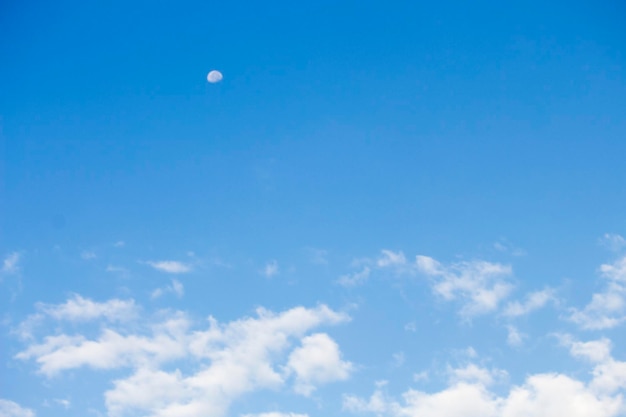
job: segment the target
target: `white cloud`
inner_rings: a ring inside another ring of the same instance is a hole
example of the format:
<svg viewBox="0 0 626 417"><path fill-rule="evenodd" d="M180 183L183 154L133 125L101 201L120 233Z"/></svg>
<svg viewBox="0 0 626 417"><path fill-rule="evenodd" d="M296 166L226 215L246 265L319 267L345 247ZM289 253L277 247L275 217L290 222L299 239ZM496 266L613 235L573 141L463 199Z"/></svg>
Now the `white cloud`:
<svg viewBox="0 0 626 417"><path fill-rule="evenodd" d="M518 330L515 326L510 325L506 327L508 332L507 337L507 344L514 347L521 346L526 335L525 335Z"/></svg>
<svg viewBox="0 0 626 417"><path fill-rule="evenodd" d="M323 249L315 248L307 248L308 257L311 263L319 265L328 265L328 251Z"/></svg>
<svg viewBox="0 0 626 417"><path fill-rule="evenodd" d="M295 373L296 379L294 390L303 395L308 396L315 390L317 385L335 381L345 380L349 377L353 367L351 363L342 360L339 347L327 334L321 333L302 338L302 346L295 349L290 355L287 365L287 369L291 372Z"/></svg>
<svg viewBox="0 0 626 417"><path fill-rule="evenodd" d="M401 367L405 362L406 358L404 352L397 352L392 355L393 366L397 367Z"/></svg>
<svg viewBox="0 0 626 417"><path fill-rule="evenodd" d="M337 281L338 284L347 287L352 287L363 284L369 278L370 274L370 268L366 266L362 270L349 274L342 275Z"/></svg>
<svg viewBox="0 0 626 417"><path fill-rule="evenodd" d="M81 258L84 260L92 260L97 258L97 255L92 251L85 251L81 252Z"/></svg>
<svg viewBox="0 0 626 417"><path fill-rule="evenodd" d="M510 254L513 256L526 256L526 251L520 248L515 247L511 243L504 239L494 243L493 246L497 251Z"/></svg>
<svg viewBox="0 0 626 417"><path fill-rule="evenodd" d="M376 262L378 267L400 267L406 265L407 261L405 256L403 252L399 251L400 252L394 252L390 250L382 250L381 252L382 254Z"/></svg>
<svg viewBox="0 0 626 417"><path fill-rule="evenodd" d="M123 277L128 277L130 273L128 269L120 266L111 265L107 265L106 270L106 272L117 274L118 274Z"/></svg>
<svg viewBox="0 0 626 417"><path fill-rule="evenodd" d="M506 280L512 273L511 266L483 261L459 262L447 266L443 265L431 257L417 255L416 264L419 271L433 278L433 292L447 301L460 300L464 303L459 313L466 318L494 311L498 308L500 302L508 296L512 290L514 286Z"/></svg>
<svg viewBox="0 0 626 417"><path fill-rule="evenodd" d="M177 261L167 260L162 261L147 261L146 264L150 266L159 271L167 273L176 274L188 273L192 270L191 266L187 264Z"/></svg>
<svg viewBox="0 0 626 417"><path fill-rule="evenodd" d="M253 414L247 414L240 416L243 417L308 417L308 414L287 413L279 412L265 412L267 413Z"/></svg>
<svg viewBox="0 0 626 417"><path fill-rule="evenodd" d="M580 381L564 374L548 373L529 375L521 385L513 385L502 395L489 389L495 378L504 375L503 371L490 371L471 364L464 368L452 370L448 386L439 391L429 393L413 389L406 390L400 401L390 397L377 388L368 400L352 395L344 395L343 406L344 410L356 413L370 413L392 417L417 417L426 416L449 417L550 417L558 416L579 417L617 417L623 415L625 408L623 392L626 387L626 362L615 361L610 354L610 342L606 339L589 342L577 342L568 337L562 337L574 357L580 357L590 361L595 365L591 373L592 377L589 382Z"/></svg>
<svg viewBox="0 0 626 417"><path fill-rule="evenodd" d="M151 296L152 300L160 297L166 293L171 293L175 294L178 298L182 298L184 294L184 288L183 284L179 281L173 278L170 285L162 288L158 288L152 291Z"/></svg>
<svg viewBox="0 0 626 417"><path fill-rule="evenodd" d="M65 399L54 399L54 402L58 404L63 407L63 408L68 409L71 407L71 403L69 400Z"/></svg>
<svg viewBox="0 0 626 417"><path fill-rule="evenodd" d="M312 309L297 307L278 314L258 308L256 316L221 324L209 317L208 326L195 331L186 315L180 312L161 312L156 322L150 319L121 330L105 326L95 339L81 334L56 333L30 345L15 357L21 360L33 360L42 374L52 377L66 371L83 367L94 369L128 369L131 373L113 381L112 386L104 395L108 414L113 417L137 414L155 416L194 416L221 417L226 414L231 402L246 393L262 389L279 389L292 380L296 391L311 392L320 385L347 377L352 364L342 361L338 345L325 333L306 335L317 326L337 324L346 321L350 318L323 305ZM184 372L178 367L179 363L192 364L190 373Z"/></svg>
<svg viewBox="0 0 626 417"><path fill-rule="evenodd" d="M120 240L120 241L115 242L113 245L115 247L119 247L117 248L123 247L125 246L125 242Z"/></svg>
<svg viewBox="0 0 626 417"><path fill-rule="evenodd" d="M16 403L12 401L0 398L0 417L34 417L35 413L31 410L23 407Z"/></svg>
<svg viewBox="0 0 626 417"><path fill-rule="evenodd" d="M614 252L618 252L626 246L626 240L621 235L617 234L606 233L599 239L599 243L603 246Z"/></svg>
<svg viewBox="0 0 626 417"><path fill-rule="evenodd" d="M6 274L13 274L19 272L19 263L21 256L18 252L12 252L5 257L3 261L1 271Z"/></svg>
<svg viewBox="0 0 626 417"><path fill-rule="evenodd" d="M504 310L503 315L510 317L517 317L529 314L529 313L541 308L551 301L555 301L554 290L549 288L539 291L533 292L527 295L525 300L523 303L516 301L508 303Z"/></svg>
<svg viewBox="0 0 626 417"><path fill-rule="evenodd" d="M110 321L127 321L132 319L138 314L138 308L133 300L128 300L112 299L105 302L96 302L75 294L63 304L53 305L40 303L36 307L48 316L57 320L78 321L86 321L104 318Z"/></svg>
<svg viewBox="0 0 626 417"><path fill-rule="evenodd" d="M605 264L601 265L600 270L602 277L608 281L605 289L601 292L593 294L590 302L582 309L571 309L570 321L571 320L579 325L584 329L591 330L605 329L615 327L623 322L626 318L626 256L611 264Z"/></svg>
<svg viewBox="0 0 626 417"><path fill-rule="evenodd" d="M270 260L272 261L267 262L263 269L262 269L261 273L268 278L270 278L279 274L279 269L278 262L275 260Z"/></svg>

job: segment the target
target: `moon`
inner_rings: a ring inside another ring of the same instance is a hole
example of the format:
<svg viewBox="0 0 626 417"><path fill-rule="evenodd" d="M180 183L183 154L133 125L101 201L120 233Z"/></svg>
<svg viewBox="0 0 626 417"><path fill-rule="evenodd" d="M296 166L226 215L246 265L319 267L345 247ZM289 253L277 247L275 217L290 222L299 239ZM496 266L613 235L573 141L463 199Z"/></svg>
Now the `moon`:
<svg viewBox="0 0 626 417"><path fill-rule="evenodd" d="M223 76L221 72L217 70L212 70L208 73L207 77L207 81L210 83L216 83L220 82L223 78Z"/></svg>

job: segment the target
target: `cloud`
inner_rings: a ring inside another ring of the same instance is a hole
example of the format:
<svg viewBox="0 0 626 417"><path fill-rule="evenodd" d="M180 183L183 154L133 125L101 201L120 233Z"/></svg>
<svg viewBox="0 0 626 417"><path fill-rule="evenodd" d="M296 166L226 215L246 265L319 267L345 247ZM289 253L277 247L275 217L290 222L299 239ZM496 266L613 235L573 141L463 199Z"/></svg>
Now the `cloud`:
<svg viewBox="0 0 626 417"><path fill-rule="evenodd" d="M272 260L268 262L267 262L261 273L268 278L270 278L274 276L279 274L279 268L278 264L276 260Z"/></svg>
<svg viewBox="0 0 626 417"><path fill-rule="evenodd" d="M111 265L107 265L106 270L106 272L117 274L118 274L123 277L128 277L130 273L128 269L120 266Z"/></svg>
<svg viewBox="0 0 626 417"><path fill-rule="evenodd" d="M521 346L523 342L523 340L526 336L518 330L515 326L510 325L506 327L508 332L507 337L507 344L514 347Z"/></svg>
<svg viewBox="0 0 626 417"><path fill-rule="evenodd" d="M308 248L306 249L310 262L317 265L328 265L328 251L323 249L313 248Z"/></svg>
<svg viewBox="0 0 626 417"><path fill-rule="evenodd" d="M7 274L13 274L19 272L19 262L22 256L17 252L12 252L5 257L2 263L2 267L1 272Z"/></svg>
<svg viewBox="0 0 626 417"><path fill-rule="evenodd" d="M296 380L294 389L297 393L308 396L315 390L317 385L347 379L353 369L353 364L342 360L338 345L326 334L322 333L318 333L302 339L302 345L294 350L290 355L287 365L287 369L295 374Z"/></svg>
<svg viewBox="0 0 626 417"><path fill-rule="evenodd" d="M37 304L38 310L50 317L57 320L64 320L77 322L93 320L103 318L109 321L127 321L135 318L138 312L138 308L133 300L128 300L112 299L105 302L96 302L90 299L75 294L63 304L53 305L41 303Z"/></svg>
<svg viewBox="0 0 626 417"><path fill-rule="evenodd" d="M97 258L97 255L92 251L85 251L81 252L81 258L84 260L92 260Z"/></svg>
<svg viewBox="0 0 626 417"><path fill-rule="evenodd" d="M113 417L137 414L155 416L196 416L221 417L226 415L231 402L246 393L264 389L279 389L292 382L296 391L302 393L314 391L319 385L347 378L352 365L342 360L338 345L325 333L307 334L320 325L335 325L349 320L348 316L322 305L315 308L296 307L277 314L259 307L254 317L247 317L222 324L210 316L207 324L197 328L184 312L163 311L155 318L145 318L131 327L116 329L113 322L103 320L101 333L93 339L82 334L55 333L29 345L15 357L20 360L35 362L40 373L52 378L69 370L85 367L95 370L119 369L110 389L104 395L108 415ZM185 363L184 371L179 367Z"/></svg>
<svg viewBox="0 0 626 417"><path fill-rule="evenodd" d="M366 266L360 271L349 274L342 275L337 281L338 284L347 287L352 287L363 284L369 278L370 274L370 268Z"/></svg>
<svg viewBox="0 0 626 417"><path fill-rule="evenodd" d="M617 234L606 233L599 239L599 243L603 246L614 252L618 252L623 249L626 245L626 240L621 235Z"/></svg>
<svg viewBox="0 0 626 417"><path fill-rule="evenodd" d="M152 299L156 299L159 298L166 293L171 293L175 294L178 298L182 298L184 294L184 288L183 284L179 281L175 279L171 280L171 285L162 288L158 288L152 291L151 296Z"/></svg>
<svg viewBox="0 0 626 417"><path fill-rule="evenodd" d="M144 262L148 265L159 271L167 273L175 274L179 274L191 272L192 269L190 265L177 261L167 260L162 261L150 261Z"/></svg>
<svg viewBox="0 0 626 417"><path fill-rule="evenodd" d="M382 255L376 261L377 266L382 268L387 267L400 267L406 265L407 263L406 257L402 251L396 252L389 250L381 250Z"/></svg>
<svg viewBox="0 0 626 417"><path fill-rule="evenodd" d="M615 361L606 350L606 341L602 340L588 344L570 341L571 354L576 357L592 358L595 364L590 382L584 382L563 374L555 373L542 373L528 376L522 384L510 386L508 392L496 391L489 388L498 375L502 375L502 371L491 371L472 364L466 367L450 371L452 376L446 388L433 392L426 392L414 389L409 389L403 393L401 400L390 397L379 388L367 399L345 394L343 401L343 410L355 413L383 415L390 417L417 417L426 416L449 417L549 417L559 416L578 417L616 417L622 415L624 410L623 391L626 386L626 362Z"/></svg>
<svg viewBox="0 0 626 417"><path fill-rule="evenodd" d="M0 417L34 417L35 413L31 410L23 407L16 403L12 401L0 398Z"/></svg>
<svg viewBox="0 0 626 417"><path fill-rule="evenodd" d="M508 303L504 310L503 315L510 317L517 317L529 314L530 313L545 306L550 301L555 301L554 290L549 288L539 291L533 292L527 295L525 300L523 303L516 301Z"/></svg>
<svg viewBox="0 0 626 417"><path fill-rule="evenodd" d="M253 414L245 414L240 417L308 417L308 414L285 413L281 412L265 412L267 413Z"/></svg>
<svg viewBox="0 0 626 417"><path fill-rule="evenodd" d="M500 252L509 254L517 257L526 255L526 251L520 248L515 247L511 243L504 239L501 240L493 244L494 249Z"/></svg>
<svg viewBox="0 0 626 417"><path fill-rule="evenodd" d="M626 320L626 255L612 264L601 264L600 271L602 278L606 280L607 284L604 291L593 294L590 302L582 309L570 308L571 314L569 319L577 324L582 328L588 330L596 330L612 328L617 326Z"/></svg>
<svg viewBox="0 0 626 417"><path fill-rule="evenodd" d="M435 294L447 301L460 300L463 304L459 314L466 318L494 311L498 308L501 301L508 297L514 286L506 280L513 274L510 266L482 261L475 261L454 263L447 266L440 263L431 257L418 255L416 259L416 265L418 270L433 279L432 289Z"/></svg>

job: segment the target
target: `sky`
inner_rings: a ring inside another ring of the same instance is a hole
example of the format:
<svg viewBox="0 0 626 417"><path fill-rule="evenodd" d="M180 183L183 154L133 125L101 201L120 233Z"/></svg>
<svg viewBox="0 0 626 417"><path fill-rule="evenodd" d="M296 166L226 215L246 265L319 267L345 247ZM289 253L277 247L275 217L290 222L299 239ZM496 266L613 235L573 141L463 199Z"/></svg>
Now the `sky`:
<svg viewBox="0 0 626 417"><path fill-rule="evenodd" d="M90 416L127 417L554 417L626 417L626 186L626 56L625 3L618 1L459 1L175 2L3 1L0 11L0 417ZM206 80L212 69L224 74L219 83Z"/></svg>

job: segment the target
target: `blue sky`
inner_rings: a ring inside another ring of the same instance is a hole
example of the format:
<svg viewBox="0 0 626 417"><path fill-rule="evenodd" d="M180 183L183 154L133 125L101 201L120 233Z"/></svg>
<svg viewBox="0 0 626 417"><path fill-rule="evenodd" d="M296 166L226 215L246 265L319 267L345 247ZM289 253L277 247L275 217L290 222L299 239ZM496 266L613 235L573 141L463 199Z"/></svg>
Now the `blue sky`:
<svg viewBox="0 0 626 417"><path fill-rule="evenodd" d="M624 4L617 1L593 2L355 2L92 2L6 2L0 6L0 335L0 417L66 416L253 417L377 416L508 417L540 416L607 417L626 416L626 341L622 327L626 317L626 117ZM224 74L221 83L207 83L207 72L216 69Z"/></svg>

